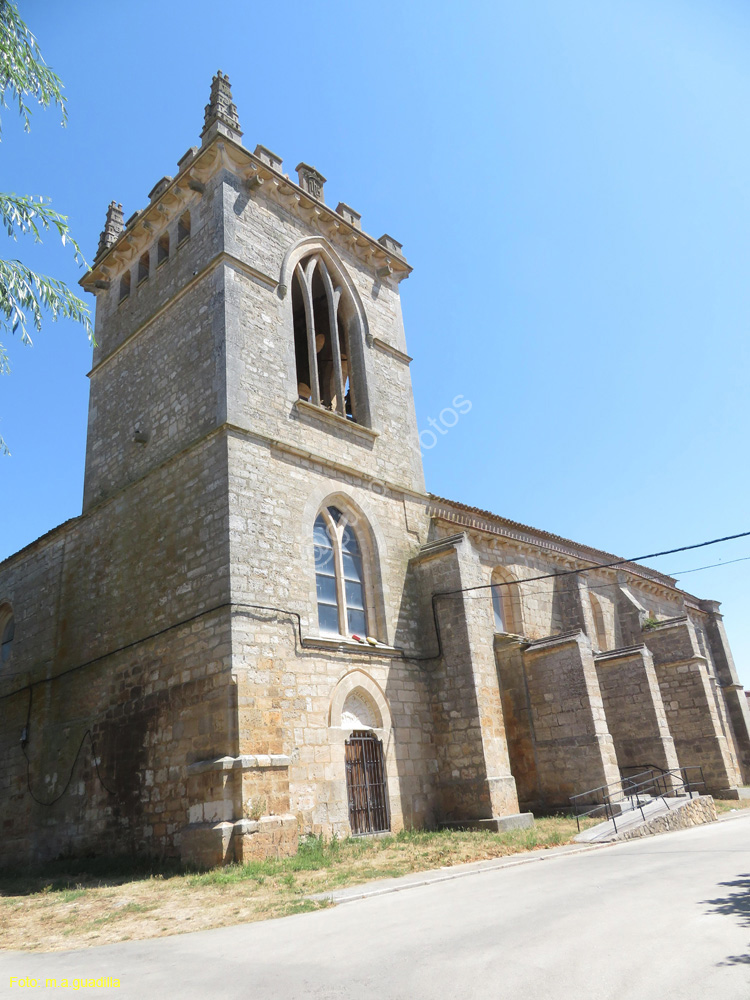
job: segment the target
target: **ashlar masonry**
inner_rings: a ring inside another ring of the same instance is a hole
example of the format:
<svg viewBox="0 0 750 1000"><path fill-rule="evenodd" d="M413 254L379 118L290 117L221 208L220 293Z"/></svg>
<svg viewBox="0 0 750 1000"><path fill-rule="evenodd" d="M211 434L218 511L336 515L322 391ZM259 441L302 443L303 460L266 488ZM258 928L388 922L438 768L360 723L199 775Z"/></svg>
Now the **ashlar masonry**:
<svg viewBox="0 0 750 1000"><path fill-rule="evenodd" d="M119 203L110 204L94 265L81 284L96 297L96 346L92 363L83 512L0 564L0 865L78 854L141 852L207 865L294 852L300 834L357 835L444 823L495 822L567 804L570 795L601 785L616 791L624 775L647 763L669 772L700 765L709 791L727 796L750 779L750 715L716 603L685 594L670 577L634 563L610 567L611 555L426 492L398 289L411 270L397 239L368 236L355 208L325 203L325 176L305 162L290 179L279 156L260 145L246 149L226 75L214 77L201 139L150 192L147 206L125 220Z"/></svg>

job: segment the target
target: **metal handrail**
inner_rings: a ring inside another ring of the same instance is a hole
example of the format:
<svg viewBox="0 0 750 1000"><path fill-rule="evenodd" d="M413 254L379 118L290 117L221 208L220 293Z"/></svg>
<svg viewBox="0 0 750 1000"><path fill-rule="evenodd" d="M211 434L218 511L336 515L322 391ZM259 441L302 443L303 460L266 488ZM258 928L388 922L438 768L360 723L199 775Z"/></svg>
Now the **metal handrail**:
<svg viewBox="0 0 750 1000"><path fill-rule="evenodd" d="M623 803L629 802L631 810L638 808L645 822L645 816L641 796L649 788L648 795L655 798L661 798L667 808L671 808L667 799L670 789L673 795L683 789L692 799L694 787L701 785L707 789L702 767L698 765L681 767L677 770L668 770L656 765L629 765L620 770L632 770L637 767L643 769L631 777L621 776L621 792L614 796L609 793L610 785L603 785L569 797L575 809L578 830L580 831L580 819L584 818L604 809L605 815L617 832L614 806L619 806L621 815ZM690 779L687 773L695 771L701 774L699 778ZM591 802L590 796L601 793L600 801ZM580 810L583 805L591 805L590 809ZM680 780L670 780L671 790L668 786L667 778ZM588 798L588 802L579 802L583 798Z"/></svg>

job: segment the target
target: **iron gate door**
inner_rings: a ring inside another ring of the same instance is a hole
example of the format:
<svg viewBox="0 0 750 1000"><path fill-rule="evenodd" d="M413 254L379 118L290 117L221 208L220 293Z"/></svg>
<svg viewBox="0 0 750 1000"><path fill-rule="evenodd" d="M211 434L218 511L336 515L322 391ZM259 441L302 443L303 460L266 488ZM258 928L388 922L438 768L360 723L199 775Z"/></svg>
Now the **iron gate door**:
<svg viewBox="0 0 750 1000"><path fill-rule="evenodd" d="M350 824L353 836L390 831L390 822L382 742L371 732L354 732L345 743L345 762Z"/></svg>

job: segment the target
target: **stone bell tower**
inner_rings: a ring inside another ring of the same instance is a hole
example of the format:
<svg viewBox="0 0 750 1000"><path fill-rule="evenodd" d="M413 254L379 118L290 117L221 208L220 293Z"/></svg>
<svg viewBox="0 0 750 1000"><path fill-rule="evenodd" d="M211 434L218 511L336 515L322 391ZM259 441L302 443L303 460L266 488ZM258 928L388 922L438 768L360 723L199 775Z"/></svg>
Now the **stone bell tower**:
<svg viewBox="0 0 750 1000"><path fill-rule="evenodd" d="M92 371L84 508L101 501L208 434L226 427L340 460L343 450L361 473L423 493L424 485L397 284L410 273L399 243L387 235L374 239L363 232L360 214L341 201L334 210L325 201L325 176L301 162L294 181L283 170L282 159L259 144L252 153L245 149L228 78L220 72L213 79L199 148L191 147L179 161L176 177L164 176L149 193L149 204L123 221L122 206L111 203L93 267L81 284L97 296L95 353Z"/></svg>
<svg viewBox="0 0 750 1000"><path fill-rule="evenodd" d="M413 501L424 499L424 482L398 287L410 271L399 242L386 234L376 239L364 233L360 214L344 202L328 206L323 173L302 161L290 179L279 156L261 145L246 149L228 78L220 72L213 79L200 143L180 158L175 176L163 176L149 192L147 204L124 220L121 205L111 203L93 266L81 284L97 296L95 353L92 368L83 512L108 509L116 519L117 602L107 602L108 626L125 640L146 620L156 633L170 622L190 622L199 633L210 627L210 657L186 671L178 647L168 654L163 669L184 684L201 674L201 699L187 703L169 724L171 755L189 769L183 784L162 794L185 799L178 839L183 857L213 862L265 851L265 837L286 836L301 815L310 830L344 830L347 807L340 802L343 773L333 772L321 798L337 804L321 807L308 760L328 703L315 705L315 723L299 708L303 644L323 657L315 669L336 683L343 666L328 655L346 645L319 637L312 538L316 509L324 501L346 509L372 565L366 588L368 630L382 657L393 644L403 612L398 588L390 602L379 554L404 567L418 538Z"/></svg>

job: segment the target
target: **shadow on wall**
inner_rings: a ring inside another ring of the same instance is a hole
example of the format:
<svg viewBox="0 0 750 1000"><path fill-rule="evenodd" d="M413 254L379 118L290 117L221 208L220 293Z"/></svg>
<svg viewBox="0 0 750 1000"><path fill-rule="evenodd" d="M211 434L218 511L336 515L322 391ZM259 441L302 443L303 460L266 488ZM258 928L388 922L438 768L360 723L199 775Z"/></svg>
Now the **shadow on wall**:
<svg viewBox="0 0 750 1000"><path fill-rule="evenodd" d="M745 873L740 875L733 881L719 883L720 886L732 890L724 896L703 901L703 904L711 908L706 912L737 918L740 925L750 928L750 873ZM732 955L716 964L720 966L750 965L750 952L739 955Z"/></svg>

